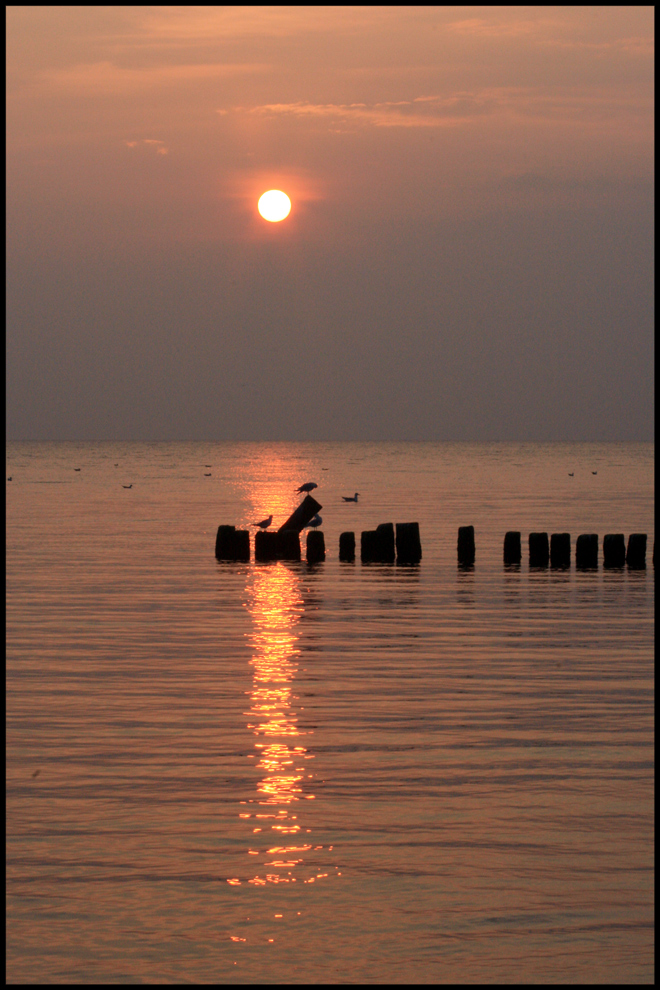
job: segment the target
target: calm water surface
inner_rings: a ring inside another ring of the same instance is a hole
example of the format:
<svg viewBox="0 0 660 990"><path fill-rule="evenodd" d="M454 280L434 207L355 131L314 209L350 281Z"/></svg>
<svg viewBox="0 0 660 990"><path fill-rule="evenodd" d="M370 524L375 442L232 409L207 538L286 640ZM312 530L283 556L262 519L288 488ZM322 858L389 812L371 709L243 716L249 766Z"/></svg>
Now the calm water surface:
<svg viewBox="0 0 660 990"><path fill-rule="evenodd" d="M10 444L7 469L8 646L7 977L11 983L271 982L652 983L652 830L653 470L651 445L235 444L26 444ZM218 564L212 551L219 523L248 524L273 512L279 526L297 504L294 487L316 480L328 553L324 564ZM508 529L572 533L617 532L649 533L648 571L575 571L502 567L502 539ZM424 557L419 568L338 562L339 532L413 520L419 521ZM476 565L466 572L456 568L456 528L470 524L476 527ZM358 490L358 505L340 500Z"/></svg>

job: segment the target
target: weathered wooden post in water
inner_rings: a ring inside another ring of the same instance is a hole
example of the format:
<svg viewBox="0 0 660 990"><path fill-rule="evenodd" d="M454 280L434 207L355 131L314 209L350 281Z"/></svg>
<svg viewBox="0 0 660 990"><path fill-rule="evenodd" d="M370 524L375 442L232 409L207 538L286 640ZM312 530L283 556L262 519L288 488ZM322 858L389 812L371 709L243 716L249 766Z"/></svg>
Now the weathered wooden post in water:
<svg viewBox="0 0 660 990"><path fill-rule="evenodd" d="M598 534L583 534L577 537L575 555L577 569L596 569L598 566Z"/></svg>
<svg viewBox="0 0 660 990"><path fill-rule="evenodd" d="M280 528L277 532L281 533L286 530L294 530L300 534L313 517L321 511L322 507L312 496L308 494L292 514Z"/></svg>
<svg viewBox="0 0 660 990"><path fill-rule="evenodd" d="M510 531L505 534L503 552L504 565L520 565L522 555L521 548L521 533L518 531Z"/></svg>
<svg viewBox="0 0 660 990"><path fill-rule="evenodd" d="M394 563L395 557L395 543L394 526L391 522L377 525L376 531L362 531L361 536L361 562L366 563Z"/></svg>
<svg viewBox="0 0 660 990"><path fill-rule="evenodd" d="M458 529L457 553L459 566L470 566L474 564L475 558L474 526L465 526Z"/></svg>
<svg viewBox="0 0 660 990"><path fill-rule="evenodd" d="M299 533L295 530L285 530L277 532L279 546L278 550L279 554L279 559L291 561L301 561L301 549Z"/></svg>
<svg viewBox="0 0 660 990"><path fill-rule="evenodd" d="M249 561L250 555L249 530L236 530L234 525L219 525L216 538L215 555L218 560L235 561Z"/></svg>
<svg viewBox="0 0 660 990"><path fill-rule="evenodd" d="M395 560L395 538L394 525L391 523L384 523L377 526L376 531L378 543L379 561L385 563L393 564Z"/></svg>
<svg viewBox="0 0 660 990"><path fill-rule="evenodd" d="M339 543L339 561L352 562L355 560L355 533L347 531L340 534Z"/></svg>
<svg viewBox="0 0 660 990"><path fill-rule="evenodd" d="M603 566L606 568L623 568L625 563L625 542L623 534L605 534L603 541Z"/></svg>
<svg viewBox="0 0 660 990"><path fill-rule="evenodd" d="M552 533L550 540L550 567L558 569L565 569L570 567L570 534L566 533Z"/></svg>
<svg viewBox="0 0 660 990"><path fill-rule="evenodd" d="M419 526L418 522L396 523L396 564L417 564L421 561L422 553Z"/></svg>
<svg viewBox="0 0 660 990"><path fill-rule="evenodd" d="M360 543L360 555L362 563L370 563L378 561L378 536L376 530L371 531L362 531Z"/></svg>
<svg viewBox="0 0 660 990"><path fill-rule="evenodd" d="M549 561L549 550L548 535L546 531L539 533L530 533L528 538L529 546L529 567L547 568Z"/></svg>
<svg viewBox="0 0 660 990"><path fill-rule="evenodd" d="M260 530L255 534L255 560L259 562L267 562L279 560L279 534L275 532Z"/></svg>
<svg viewBox="0 0 660 990"><path fill-rule="evenodd" d="M634 569L646 569L646 552L647 534L630 534L628 541L626 557L626 562L629 568Z"/></svg>
<svg viewBox="0 0 660 990"><path fill-rule="evenodd" d="M307 534L306 552L307 564L317 563L325 560L325 545L323 532L316 530L312 530Z"/></svg>

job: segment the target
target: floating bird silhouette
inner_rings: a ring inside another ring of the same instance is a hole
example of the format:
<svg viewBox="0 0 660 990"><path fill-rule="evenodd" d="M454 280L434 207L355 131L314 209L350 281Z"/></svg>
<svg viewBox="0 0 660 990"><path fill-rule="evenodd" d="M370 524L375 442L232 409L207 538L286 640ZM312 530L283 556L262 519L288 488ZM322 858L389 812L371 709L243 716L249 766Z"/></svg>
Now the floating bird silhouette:
<svg viewBox="0 0 660 990"><path fill-rule="evenodd" d="M317 513L306 525L311 528L315 529L322 524L322 517Z"/></svg>
<svg viewBox="0 0 660 990"><path fill-rule="evenodd" d="M76 468L75 467L74 471L78 472L82 470L80 468Z"/></svg>
<svg viewBox="0 0 660 990"><path fill-rule="evenodd" d="M211 467L211 465L204 465L207 467Z"/></svg>
<svg viewBox="0 0 660 990"><path fill-rule="evenodd" d="M358 502L358 497L359 493L356 492L353 497L348 497L342 496L342 500L346 502Z"/></svg>
<svg viewBox="0 0 660 990"><path fill-rule="evenodd" d="M260 528L264 530L268 529L271 524L273 519L272 513L268 518L257 523L253 523L252 525Z"/></svg>
<svg viewBox="0 0 660 990"><path fill-rule="evenodd" d="M597 475L597 471L592 471L592 473L591 471L592 475Z"/></svg>
<svg viewBox="0 0 660 990"><path fill-rule="evenodd" d="M207 473L204 473L205 478L206 477L210 477L211 476L211 472Z"/></svg>
<svg viewBox="0 0 660 990"><path fill-rule="evenodd" d="M574 476L574 472L570 472L568 473L570 477L573 477Z"/></svg>
<svg viewBox="0 0 660 990"><path fill-rule="evenodd" d="M126 486L127 485L123 485L121 486L125 489L129 489L132 488L132 482L131 484Z"/></svg>
<svg viewBox="0 0 660 990"><path fill-rule="evenodd" d="M309 482L302 485L298 489L294 490L298 493L308 493L319 486L313 482Z"/></svg>

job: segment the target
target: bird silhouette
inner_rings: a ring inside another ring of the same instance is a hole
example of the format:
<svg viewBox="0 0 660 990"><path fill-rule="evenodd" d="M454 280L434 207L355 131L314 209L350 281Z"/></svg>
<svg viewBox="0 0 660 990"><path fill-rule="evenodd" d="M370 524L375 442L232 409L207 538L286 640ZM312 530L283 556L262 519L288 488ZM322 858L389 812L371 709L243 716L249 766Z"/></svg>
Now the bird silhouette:
<svg viewBox="0 0 660 990"><path fill-rule="evenodd" d="M268 518L257 523L253 523L252 525L260 528L264 530L268 529L271 524L273 519L272 513Z"/></svg>
<svg viewBox="0 0 660 990"><path fill-rule="evenodd" d="M132 488L132 482L131 484L127 486L123 485L121 486L125 489L129 489Z"/></svg>
<svg viewBox="0 0 660 990"><path fill-rule="evenodd" d="M206 477L210 477L211 476L211 472L207 473L204 473L205 478Z"/></svg>
<svg viewBox="0 0 660 990"><path fill-rule="evenodd" d="M317 513L310 521L306 526L315 529L322 524L322 517Z"/></svg>
<svg viewBox="0 0 660 990"><path fill-rule="evenodd" d="M77 472L81 471L81 469L80 468L76 468L76 469L73 470Z"/></svg>
<svg viewBox="0 0 660 990"><path fill-rule="evenodd" d="M592 473L591 471L592 475L597 475L597 471L592 471Z"/></svg>
<svg viewBox="0 0 660 990"><path fill-rule="evenodd" d="M12 476L8 477L8 481L12 481L12 477L10 477Z"/></svg>
<svg viewBox="0 0 660 990"><path fill-rule="evenodd" d="M573 477L574 476L574 472L570 472L568 473L570 477Z"/></svg>
<svg viewBox="0 0 660 990"><path fill-rule="evenodd" d="M358 497L359 493L356 492L353 497L348 497L342 496L343 501L348 502L353 502L357 503L358 501Z"/></svg>
<svg viewBox="0 0 660 990"><path fill-rule="evenodd" d="M302 485L297 489L295 491L298 493L308 493L319 486L316 483L310 482Z"/></svg>

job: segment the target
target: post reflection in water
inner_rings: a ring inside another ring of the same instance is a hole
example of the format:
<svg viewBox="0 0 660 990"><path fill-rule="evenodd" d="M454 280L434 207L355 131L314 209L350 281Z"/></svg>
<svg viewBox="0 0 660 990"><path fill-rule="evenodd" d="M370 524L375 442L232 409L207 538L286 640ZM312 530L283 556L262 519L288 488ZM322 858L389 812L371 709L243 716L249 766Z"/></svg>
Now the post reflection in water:
<svg viewBox="0 0 660 990"><path fill-rule="evenodd" d="M250 819L254 838L247 855L255 856L256 873L246 881L253 884L311 882L327 877L328 873L318 873L306 860L306 854L312 849L311 832L299 819L300 801L314 799L309 761L314 758L301 740L314 731L299 729L292 684L298 671L299 655L297 627L304 608L300 585L300 567L278 563L254 568L248 579L247 606L252 616L253 682L247 727L256 737L254 745L256 752L248 757L258 773L257 797L242 804L257 806L259 810L241 812L241 818ZM238 877L227 881L236 886L242 882Z"/></svg>

